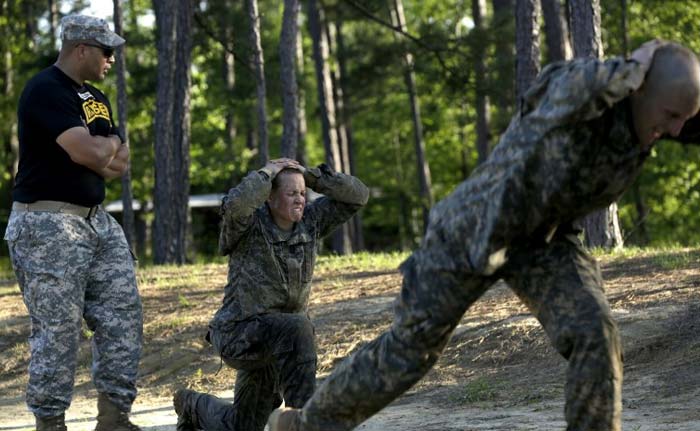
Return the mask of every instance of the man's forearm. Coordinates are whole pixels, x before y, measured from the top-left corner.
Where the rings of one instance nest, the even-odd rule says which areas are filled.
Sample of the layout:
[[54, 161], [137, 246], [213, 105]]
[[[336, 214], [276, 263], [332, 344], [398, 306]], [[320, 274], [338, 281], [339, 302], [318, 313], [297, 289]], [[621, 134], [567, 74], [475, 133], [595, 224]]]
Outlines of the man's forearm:
[[99, 171], [100, 175], [106, 179], [110, 179], [122, 176], [126, 171], [128, 167], [129, 157], [129, 151], [128, 147], [124, 144], [122, 144], [116, 153], [114, 157], [107, 166]]

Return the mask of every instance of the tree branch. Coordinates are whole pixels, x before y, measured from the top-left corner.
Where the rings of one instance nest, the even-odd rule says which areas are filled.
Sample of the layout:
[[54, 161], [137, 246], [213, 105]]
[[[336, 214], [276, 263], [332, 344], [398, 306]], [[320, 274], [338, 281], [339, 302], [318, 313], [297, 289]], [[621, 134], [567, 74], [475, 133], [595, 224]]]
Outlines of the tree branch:
[[232, 49], [228, 45], [225, 41], [219, 38], [214, 32], [207, 24], [199, 11], [195, 11], [194, 16], [197, 25], [203, 30], [206, 35], [214, 41], [218, 43], [224, 50], [234, 56], [235, 61], [239, 64], [242, 64], [249, 73], [253, 74], [254, 72], [249, 63], [249, 61], [241, 60], [240, 56]]
[[454, 70], [447, 65], [440, 52], [442, 49], [431, 46], [426, 43], [420, 38], [413, 35], [385, 20], [376, 16], [355, 0], [344, 0], [344, 2], [356, 10], [363, 16], [401, 35], [410, 40], [420, 47], [434, 54], [441, 67], [450, 75], [454, 75]]

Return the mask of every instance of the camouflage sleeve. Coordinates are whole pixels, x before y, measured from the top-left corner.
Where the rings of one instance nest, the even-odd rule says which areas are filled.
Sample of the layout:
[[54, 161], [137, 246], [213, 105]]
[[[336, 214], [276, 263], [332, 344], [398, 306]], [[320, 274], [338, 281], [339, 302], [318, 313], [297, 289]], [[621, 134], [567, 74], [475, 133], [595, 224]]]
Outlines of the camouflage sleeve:
[[333, 171], [328, 165], [323, 164], [316, 168], [306, 170], [304, 176], [307, 187], [325, 196], [316, 199], [306, 210], [306, 215], [317, 225], [320, 236], [326, 236], [337, 227], [349, 219], [368, 202], [369, 190], [358, 178]]
[[229, 254], [236, 245], [243, 234], [249, 229], [253, 222], [254, 211], [261, 206], [269, 196], [271, 189], [271, 180], [266, 174], [258, 172], [250, 172], [238, 186], [229, 190], [222, 203], [221, 210], [222, 221], [219, 242], [219, 252], [223, 255]]
[[521, 103], [520, 116], [529, 116], [529, 120], [559, 126], [593, 119], [599, 117], [607, 109], [639, 88], [644, 81], [645, 71], [638, 62], [619, 57], [605, 60], [590, 58], [550, 64], [544, 69], [530, 89], [524, 94]]

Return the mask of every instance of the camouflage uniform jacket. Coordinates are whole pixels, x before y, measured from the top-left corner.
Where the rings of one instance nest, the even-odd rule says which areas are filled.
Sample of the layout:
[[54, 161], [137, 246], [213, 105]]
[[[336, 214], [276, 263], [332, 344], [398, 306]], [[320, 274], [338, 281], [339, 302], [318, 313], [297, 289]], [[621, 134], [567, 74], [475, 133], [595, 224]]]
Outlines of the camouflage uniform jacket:
[[316, 168], [307, 170], [304, 176], [307, 187], [323, 195], [306, 206], [302, 220], [294, 225], [291, 233], [280, 230], [273, 221], [266, 201], [271, 191], [271, 181], [266, 174], [255, 172], [248, 174], [238, 186], [230, 190], [222, 205], [222, 222], [219, 244], [220, 253], [230, 256], [228, 278], [223, 303], [211, 323], [212, 327], [224, 328], [227, 324], [261, 313], [298, 313], [306, 311], [317, 250], [318, 241], [354, 215], [368, 200], [368, 188], [355, 177], [331, 171], [325, 164]]
[[604, 207], [617, 199], [631, 185], [649, 152], [641, 147], [634, 131], [628, 96], [643, 84], [644, 72], [637, 62], [620, 58], [607, 60], [585, 59], [556, 63], [547, 66], [524, 96], [508, 128], [487, 160], [477, 168], [470, 178], [458, 186], [452, 196], [436, 204], [432, 211], [422, 249], [417, 252], [436, 270], [462, 271], [489, 276], [503, 264], [512, 245], [525, 245], [530, 241], [546, 241], [557, 229], [596, 209]]

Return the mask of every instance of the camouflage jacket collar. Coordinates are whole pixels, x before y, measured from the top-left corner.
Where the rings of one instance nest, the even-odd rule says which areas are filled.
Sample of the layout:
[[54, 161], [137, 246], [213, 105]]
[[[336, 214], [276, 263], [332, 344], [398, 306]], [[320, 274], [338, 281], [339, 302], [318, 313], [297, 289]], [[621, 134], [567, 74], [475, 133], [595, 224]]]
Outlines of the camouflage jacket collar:
[[262, 231], [266, 240], [270, 243], [276, 243], [285, 242], [289, 245], [293, 245], [301, 243], [306, 243], [312, 241], [312, 238], [303, 220], [294, 224], [291, 232], [284, 231], [277, 226], [274, 221], [270, 212], [270, 208], [266, 202], [259, 210], [260, 215], [259, 219], [262, 225]]

